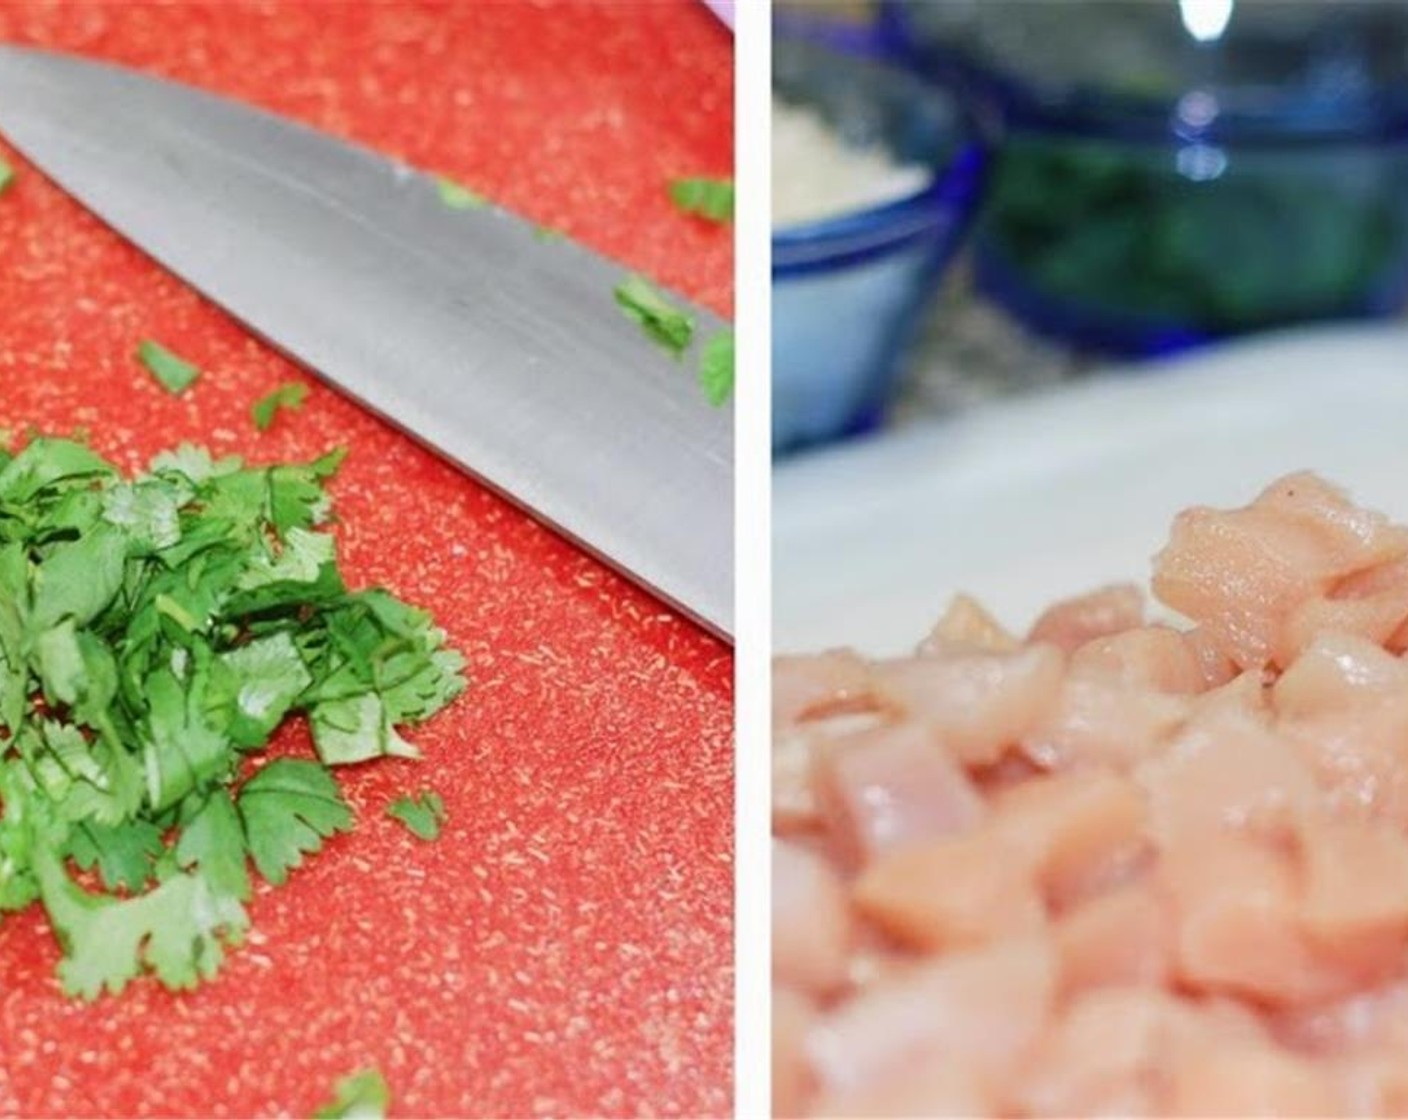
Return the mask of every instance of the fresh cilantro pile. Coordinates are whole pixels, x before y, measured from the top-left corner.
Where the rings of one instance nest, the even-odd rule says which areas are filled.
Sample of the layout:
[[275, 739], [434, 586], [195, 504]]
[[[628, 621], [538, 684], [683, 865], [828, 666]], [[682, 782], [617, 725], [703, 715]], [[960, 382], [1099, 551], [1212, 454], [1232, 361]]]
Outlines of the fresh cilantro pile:
[[[91, 999], [149, 972], [171, 988], [187, 988], [212, 975], [247, 927], [253, 872], [277, 885], [330, 835], [350, 828], [353, 816], [328, 768], [387, 755], [414, 756], [396, 727], [427, 719], [463, 689], [462, 660], [427, 616], [380, 589], [349, 591], [338, 571], [324, 485], [342, 459], [339, 451], [308, 464], [254, 468], [186, 446], [157, 457], [146, 474], [129, 481], [89, 448], [75, 442], [37, 438], [16, 455], [0, 449], [0, 912], [41, 903], [65, 953], [58, 972], [66, 992]], [[292, 713], [306, 713], [319, 760], [260, 756], [275, 729]]]

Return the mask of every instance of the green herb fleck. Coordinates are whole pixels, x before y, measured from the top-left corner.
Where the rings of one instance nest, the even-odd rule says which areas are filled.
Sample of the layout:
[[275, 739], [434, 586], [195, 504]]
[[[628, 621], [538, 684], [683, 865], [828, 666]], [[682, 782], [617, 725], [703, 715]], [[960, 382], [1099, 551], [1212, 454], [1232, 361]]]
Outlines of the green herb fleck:
[[180, 394], [190, 387], [200, 375], [200, 369], [153, 340], [148, 339], [140, 342], [137, 353], [138, 359], [159, 383], [171, 394]]
[[6, 189], [10, 187], [15, 180], [16, 174], [12, 166], [2, 158], [0, 158], [0, 193], [3, 193]]
[[715, 334], [704, 346], [701, 355], [699, 374], [699, 383], [707, 400], [716, 407], [720, 407], [726, 403], [733, 393], [735, 364], [735, 335], [731, 328]]
[[687, 214], [720, 223], [731, 223], [734, 217], [735, 189], [733, 180], [703, 177], [685, 177], [671, 180], [668, 185], [669, 196], [677, 208]]
[[667, 300], [648, 280], [638, 275], [630, 275], [616, 287], [614, 293], [616, 301], [626, 316], [636, 322], [647, 336], [679, 359], [690, 344], [694, 333], [694, 320]]
[[383, 1075], [376, 1069], [364, 1069], [340, 1079], [336, 1085], [334, 1099], [313, 1112], [313, 1120], [380, 1120], [385, 1117], [391, 1098], [389, 1087]]
[[482, 208], [488, 205], [487, 199], [482, 195], [449, 178], [442, 176], [436, 176], [435, 181], [440, 200], [446, 207], [456, 210], [465, 210]]
[[298, 382], [288, 382], [280, 385], [251, 406], [251, 415], [256, 426], [261, 431], [267, 431], [272, 425], [277, 414], [280, 409], [298, 410], [303, 405], [308, 392], [306, 385]]
[[553, 227], [542, 225], [537, 225], [534, 229], [534, 235], [537, 240], [544, 242], [555, 242], [563, 239], [565, 235], [562, 231]]
[[[431, 717], [463, 689], [462, 662], [427, 615], [379, 589], [349, 590], [338, 567], [325, 484], [342, 458], [338, 450], [309, 463], [255, 468], [187, 445], [156, 457], [147, 472], [129, 480], [91, 449], [69, 440], [33, 438], [17, 453], [0, 450], [0, 913], [41, 904], [64, 953], [57, 972], [66, 992], [90, 1000], [150, 973], [170, 988], [188, 988], [211, 976], [247, 930], [254, 874], [276, 886], [354, 820], [329, 768], [383, 753], [413, 754], [398, 729]], [[311, 724], [317, 759], [279, 758], [257, 765], [279, 726], [297, 713]], [[96, 876], [86, 886], [72, 876], [70, 863]]]
[[387, 806], [387, 814], [400, 821], [410, 831], [422, 840], [431, 841], [437, 839], [446, 816], [443, 801], [437, 793], [425, 790], [415, 798], [405, 794]]

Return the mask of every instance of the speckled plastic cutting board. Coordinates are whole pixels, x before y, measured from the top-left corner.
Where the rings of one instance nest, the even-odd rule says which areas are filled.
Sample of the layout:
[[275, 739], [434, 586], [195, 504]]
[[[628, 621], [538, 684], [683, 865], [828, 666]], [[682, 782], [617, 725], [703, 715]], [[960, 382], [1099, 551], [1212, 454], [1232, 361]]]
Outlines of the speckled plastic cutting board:
[[[130, 468], [183, 439], [262, 461], [309, 457], [342, 442], [352, 451], [334, 488], [344, 566], [353, 585], [380, 583], [434, 612], [468, 659], [472, 687], [452, 708], [414, 734], [424, 762], [386, 761], [341, 772], [360, 825], [252, 905], [252, 943], [232, 953], [217, 980], [179, 997], [146, 980], [88, 1006], [62, 996], [53, 975], [59, 951], [36, 909], [0, 921], [0, 1113], [40, 1116], [308, 1115], [343, 1074], [371, 1064], [393, 1087], [393, 1115], [719, 1115], [731, 1111], [732, 661], [730, 650], [317, 381], [304, 408], [258, 434], [247, 408], [278, 382], [304, 375], [115, 236], [1, 145], [20, 177], [0, 201], [0, 426], [88, 433], [94, 446]], [[731, 233], [676, 214], [664, 194], [671, 175], [730, 173], [733, 44], [705, 9], [683, 0], [601, 4], [0, 3], [0, 40], [58, 47], [138, 66], [257, 103], [457, 179], [537, 221], [554, 226], [729, 315], [732, 311]], [[450, 822], [438, 843], [421, 844], [383, 813], [390, 797], [428, 784], [444, 795]], [[150, 335], [195, 361], [207, 372], [187, 396], [169, 397], [131, 358], [138, 340]], [[306, 733], [295, 727], [278, 749], [307, 751]]]

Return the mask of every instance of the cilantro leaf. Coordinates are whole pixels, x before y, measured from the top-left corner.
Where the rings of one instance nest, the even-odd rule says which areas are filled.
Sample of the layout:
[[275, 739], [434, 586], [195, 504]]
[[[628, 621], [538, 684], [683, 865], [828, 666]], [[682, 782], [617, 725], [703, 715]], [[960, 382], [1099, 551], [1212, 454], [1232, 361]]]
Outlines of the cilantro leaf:
[[251, 747], [262, 745], [313, 680], [288, 632], [279, 631], [217, 655], [212, 665], [209, 701], [228, 722], [229, 735], [238, 746]]
[[729, 223], [733, 221], [735, 201], [735, 187], [732, 179], [701, 177], [685, 177], [671, 180], [668, 185], [669, 196], [676, 207], [684, 213], [720, 223]]
[[250, 854], [261, 875], [276, 886], [286, 881], [289, 871], [300, 865], [304, 854], [318, 852], [326, 838], [352, 827], [352, 815], [330, 773], [320, 764], [305, 760], [279, 759], [268, 764], [244, 784], [237, 801], [248, 841]]
[[25, 504], [53, 494], [45, 494], [57, 488], [87, 488], [95, 480], [115, 475], [114, 468], [86, 446], [72, 441], [60, 439], [35, 439], [0, 470], [0, 501], [16, 504]]
[[324, 702], [313, 708], [309, 716], [315, 745], [321, 760], [329, 766], [352, 764], [383, 756], [418, 758], [419, 752], [397, 734], [382, 699], [372, 692], [358, 696]]
[[192, 385], [200, 375], [200, 369], [155, 341], [147, 339], [140, 342], [137, 353], [138, 359], [161, 385], [171, 394], [180, 394]]
[[161, 830], [149, 821], [139, 819], [106, 826], [95, 822], [83, 822], [74, 829], [69, 838], [68, 854], [82, 870], [97, 868], [104, 884], [111, 890], [123, 888], [133, 891], [140, 890], [151, 878], [154, 862], [165, 850]]
[[16, 177], [13, 167], [6, 161], [0, 157], [0, 193], [2, 193], [11, 186]]
[[378, 1120], [385, 1117], [391, 1098], [389, 1087], [383, 1075], [375, 1069], [364, 1069], [340, 1079], [336, 1085], [334, 1099], [313, 1112], [313, 1120]]
[[733, 330], [729, 329], [715, 334], [704, 346], [700, 356], [699, 383], [707, 400], [716, 407], [724, 405], [732, 395], [734, 384], [735, 354], [735, 338]]
[[91, 621], [108, 606], [121, 588], [128, 544], [127, 535], [114, 525], [98, 524], [85, 537], [53, 545], [38, 565], [33, 577], [33, 603], [30, 623], [36, 630], [52, 626], [67, 617], [81, 625]]
[[387, 810], [388, 815], [398, 820], [410, 831], [422, 840], [432, 841], [438, 838], [446, 813], [443, 801], [438, 794], [431, 791], [423, 791], [416, 797], [403, 795], [388, 805]]
[[198, 868], [215, 895], [243, 902], [248, 901], [252, 892], [247, 866], [246, 841], [243, 824], [228, 791], [222, 788], [212, 791], [204, 800], [194, 803], [174, 851], [177, 864], [184, 868]]
[[302, 407], [308, 393], [307, 386], [300, 382], [287, 382], [280, 385], [251, 405], [251, 415], [255, 425], [261, 431], [267, 431], [272, 425], [277, 414], [280, 409], [296, 410]]
[[[67, 991], [90, 999], [148, 973], [170, 987], [188, 987], [211, 975], [248, 926], [249, 862], [274, 885], [353, 819], [333, 779], [319, 762], [279, 759], [239, 785], [247, 754], [266, 749], [278, 725], [293, 712], [308, 713], [319, 751], [329, 763], [413, 752], [397, 725], [427, 719], [464, 688], [463, 663], [427, 614], [378, 589], [350, 591], [338, 571], [326, 483], [342, 460], [338, 450], [310, 463], [252, 467], [187, 445], [154, 458], [149, 473], [127, 480], [92, 450], [74, 441], [33, 438], [19, 453], [0, 452], [0, 912], [41, 904], [65, 953], [58, 972]], [[107, 893], [89, 889], [70, 878], [68, 860], [97, 876]]]
[[216, 896], [199, 874], [175, 875], [148, 893], [127, 900], [88, 893], [70, 879], [55, 856], [42, 845], [36, 845], [34, 864], [42, 900], [66, 953], [58, 972], [66, 992], [92, 1001], [106, 989], [115, 995], [144, 971], [153, 971], [168, 988], [187, 989], [218, 971], [226, 943], [236, 939], [248, 921], [240, 904]]
[[616, 301], [624, 314], [640, 326], [644, 334], [678, 359], [688, 347], [694, 335], [694, 320], [667, 300], [658, 289], [642, 276], [632, 274], [619, 284], [614, 291]]
[[32, 774], [21, 761], [12, 760], [0, 765], [0, 833], [0, 912], [22, 910], [38, 897], [39, 892], [34, 870], [34, 850], [37, 842], [35, 820], [43, 811]]
[[482, 195], [447, 177], [436, 175], [434, 180], [440, 200], [446, 207], [456, 210], [478, 209], [488, 205], [486, 198]]
[[229, 775], [234, 763], [228, 731], [217, 724], [208, 699], [208, 668], [201, 665], [181, 680], [171, 668], [161, 668], [147, 677], [143, 688], [149, 702], [143, 737], [143, 760], [149, 804], [159, 811], [175, 804], [192, 791]]

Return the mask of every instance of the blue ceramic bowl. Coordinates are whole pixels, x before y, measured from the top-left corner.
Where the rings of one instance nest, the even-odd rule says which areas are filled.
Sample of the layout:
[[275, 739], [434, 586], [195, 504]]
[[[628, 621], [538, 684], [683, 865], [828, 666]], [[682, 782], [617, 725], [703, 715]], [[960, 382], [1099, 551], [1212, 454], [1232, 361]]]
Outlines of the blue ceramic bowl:
[[1085, 348], [1133, 356], [1165, 353], [1223, 337], [1289, 323], [1388, 315], [1401, 310], [1408, 295], [1408, 11], [1408, 6], [1376, 0], [1336, 3], [1211, 0], [987, 0], [973, 4], [917, 4], [888, 0], [882, 11], [883, 34], [920, 74], [958, 85], [1002, 140], [972, 244], [978, 286], [1036, 330]]
[[[774, 50], [774, 90], [782, 99], [814, 108], [847, 139], [885, 145], [898, 162], [931, 167], [930, 181], [914, 195], [831, 219], [775, 229], [772, 242], [773, 444], [776, 453], [862, 431], [879, 420], [917, 317], [960, 240], [975, 205], [985, 160], [970, 120], [952, 95], [892, 65], [797, 40], [777, 39]], [[773, 175], [788, 175], [789, 168], [774, 166]]]

